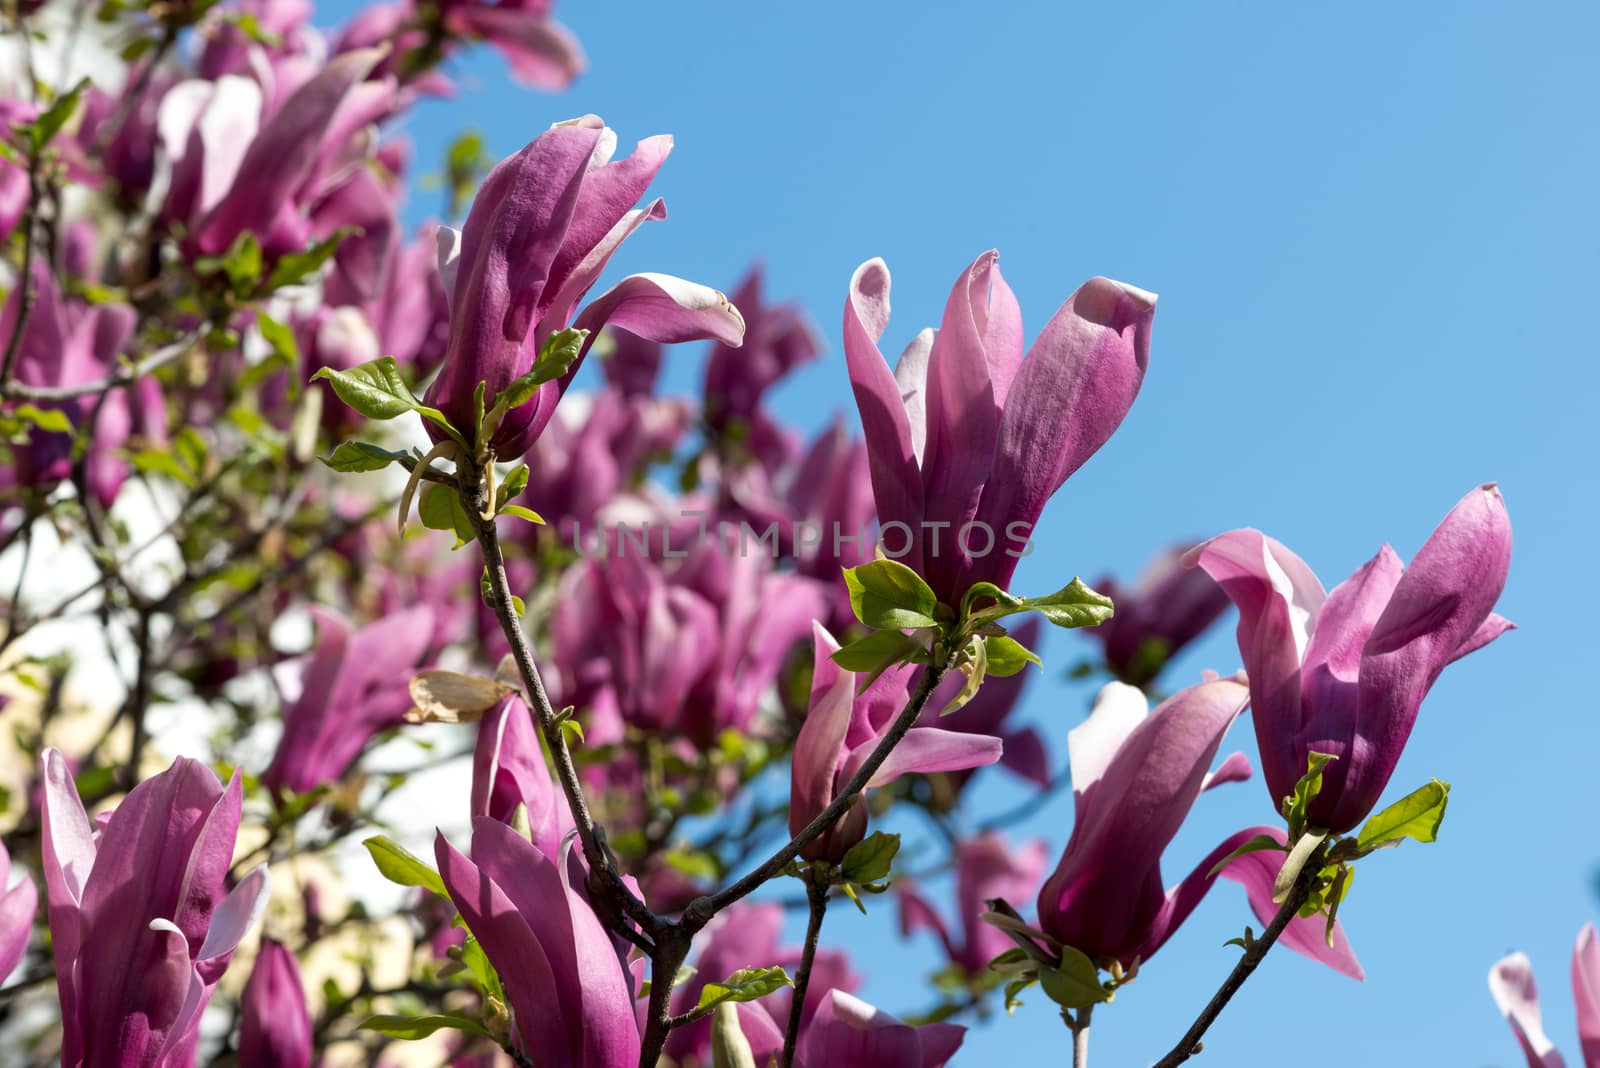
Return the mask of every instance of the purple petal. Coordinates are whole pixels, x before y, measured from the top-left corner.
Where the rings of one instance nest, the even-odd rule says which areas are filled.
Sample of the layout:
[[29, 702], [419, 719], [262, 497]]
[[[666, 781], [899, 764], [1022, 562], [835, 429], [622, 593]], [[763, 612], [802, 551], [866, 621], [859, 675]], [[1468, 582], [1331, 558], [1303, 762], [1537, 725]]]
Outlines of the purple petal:
[[[868, 782], [868, 788], [881, 787], [906, 774], [964, 770], [992, 764], [1000, 760], [1004, 743], [997, 737], [931, 728], [917, 727], [911, 729], [895, 747]], [[875, 738], [870, 745], [863, 745], [853, 752], [841, 774], [844, 779], [850, 778], [878, 745]]]
[[1571, 976], [1581, 1050], [1586, 1067], [1600, 1065], [1600, 945], [1597, 945], [1596, 927], [1592, 923], [1584, 925], [1578, 936], [1571, 966]]
[[791, 791], [789, 822], [791, 833], [798, 833], [833, 800], [836, 774], [844, 756], [843, 747], [850, 724], [855, 695], [856, 675], [837, 666], [830, 657], [840, 646], [819, 623], [813, 626], [814, 665], [809, 709], [796, 739], [792, 754]]
[[1543, 1030], [1536, 985], [1528, 958], [1520, 952], [1504, 957], [1491, 968], [1488, 979], [1491, 994], [1500, 1010], [1506, 1017], [1527, 1060], [1528, 1068], [1565, 1068], [1565, 1062]]

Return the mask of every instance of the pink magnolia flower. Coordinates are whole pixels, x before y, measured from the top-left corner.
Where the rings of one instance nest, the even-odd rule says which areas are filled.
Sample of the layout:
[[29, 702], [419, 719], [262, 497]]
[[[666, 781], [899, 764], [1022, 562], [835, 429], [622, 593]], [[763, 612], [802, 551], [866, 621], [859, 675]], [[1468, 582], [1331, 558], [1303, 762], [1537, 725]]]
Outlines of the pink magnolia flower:
[[312, 1025], [299, 968], [293, 952], [277, 941], [264, 939], [241, 999], [238, 1068], [309, 1068], [312, 1056]]
[[[1032, 783], [1045, 787], [1051, 780], [1048, 752], [1037, 731], [1031, 726], [1006, 726], [1017, 707], [1033, 669], [1027, 668], [1013, 675], [987, 678], [975, 696], [963, 707], [945, 716], [942, 711], [959, 693], [965, 679], [960, 673], [952, 672], [934, 692], [919, 720], [919, 725], [972, 734], [999, 736], [1005, 745], [999, 766]], [[1037, 617], [1030, 617], [1011, 628], [1014, 638], [1029, 649], [1038, 650], [1043, 628]], [[953, 772], [950, 777], [956, 795], [964, 788], [974, 771]]]
[[1446, 665], [1494, 640], [1513, 625], [1491, 611], [1504, 586], [1511, 556], [1511, 526], [1498, 488], [1491, 483], [1469, 492], [1436, 528], [1408, 568], [1388, 545], [1329, 594], [1307, 565], [1284, 546], [1252, 528], [1225, 533], [1190, 552], [1185, 561], [1210, 573], [1239, 608], [1238, 643], [1249, 679], [1255, 727], [1266, 783], [1276, 806], [1305, 774], [1312, 751], [1337, 756], [1323, 771], [1323, 786], [1308, 810], [1309, 823], [1339, 833], [1355, 827], [1374, 807], [1394, 770], [1425, 696]]
[[[578, 307], [620, 244], [644, 222], [665, 217], [660, 199], [641, 209], [633, 208], [671, 150], [670, 136], [646, 138], [625, 160], [612, 161], [616, 135], [592, 114], [554, 127], [491, 171], [479, 191], [462, 232], [442, 231], [441, 264], [451, 308], [450, 341], [444, 366], [425, 394], [428, 403], [442, 410], [457, 427], [471, 427], [476, 386], [484, 381], [491, 399], [532, 367], [546, 339], [569, 326], [591, 331], [578, 358], [579, 362], [608, 323], [652, 340], [672, 343], [710, 337], [737, 346], [745, 329], [737, 310], [716, 290], [662, 274], [631, 275], [579, 311]], [[567, 376], [544, 384], [529, 402], [507, 413], [492, 437], [491, 448], [504, 457], [522, 453], [544, 428], [577, 369], [576, 361]]]
[[[827, 990], [816, 1011], [802, 1030], [796, 1048], [795, 1064], [801, 1068], [942, 1068], [952, 1059], [964, 1040], [966, 1027], [946, 1022], [912, 1026], [842, 990]], [[783, 1028], [760, 1001], [738, 1005], [739, 1024], [751, 1047], [757, 1065], [766, 1065], [782, 1053]]]
[[61, 753], [51, 748], [44, 752], [43, 863], [63, 1029], [63, 1068], [97, 1068], [104, 1065], [178, 1066], [192, 1063], [201, 1016], [238, 943], [259, 916], [268, 896], [268, 875], [263, 865], [224, 893], [240, 818], [242, 791], [237, 771], [225, 789], [203, 764], [181, 757], [165, 772], [136, 786], [99, 828], [87, 816]]
[[511, 1015], [512, 1042], [522, 1053], [554, 1068], [635, 1068], [640, 1054], [640, 1036], [634, 1005], [632, 977], [616, 945], [594, 913], [582, 891], [583, 870], [579, 859], [564, 853], [551, 858], [503, 823], [481, 816], [474, 820], [471, 860], [453, 848], [441, 833], [436, 839], [435, 854], [441, 878], [467, 926], [478, 941], [504, 983]]
[[38, 904], [36, 883], [24, 869], [13, 886], [11, 880], [11, 861], [4, 845], [0, 843], [0, 983], [4, 982], [17, 967], [25, 956]]
[[407, 687], [433, 636], [433, 611], [428, 605], [415, 605], [360, 628], [353, 628], [347, 620], [326, 608], [313, 607], [311, 612], [317, 626], [315, 645], [303, 668], [301, 694], [284, 712], [284, 730], [272, 760], [260, 779], [271, 789], [301, 792], [339, 780], [377, 731], [400, 724], [412, 703]]
[[[877, 746], [881, 738], [906, 703], [911, 670], [906, 666], [886, 671], [857, 697], [858, 675], [839, 667], [830, 657], [840, 646], [818, 623], [813, 625], [814, 666], [809, 709], [793, 748], [789, 818], [790, 833], [797, 833], [824, 811]], [[918, 726], [910, 729], [868, 782], [868, 788], [881, 787], [906, 774], [961, 770], [994, 763], [1001, 758], [1002, 742], [993, 737]], [[848, 849], [865, 838], [867, 823], [866, 805], [857, 802], [832, 827], [810, 843], [802, 853], [809, 859], [842, 860]]]
[[[1249, 701], [1246, 686], [1234, 680], [1217, 679], [1184, 689], [1151, 712], [1142, 691], [1118, 682], [1104, 687], [1089, 719], [1068, 734], [1076, 815], [1071, 835], [1055, 871], [1046, 879], [1038, 898], [1038, 922], [1046, 934], [1104, 966], [1115, 960], [1127, 969], [1155, 955], [1215, 883], [1214, 866], [1245, 842], [1273, 829], [1253, 826], [1229, 836], [1206, 856], [1174, 889], [1166, 889], [1160, 860], [1201, 792], [1210, 786], [1248, 777], [1249, 766], [1240, 753], [1227, 759], [1214, 774], [1207, 771], [1227, 730]], [[1281, 940], [1289, 947], [1357, 979], [1362, 973], [1338, 924], [1331, 949], [1324, 940], [1325, 920], [1315, 916], [1291, 921]], [[1255, 913], [1265, 923], [1277, 912], [1271, 890], [1281, 854], [1258, 851], [1234, 859], [1220, 874], [1243, 885]]]
[[533, 843], [547, 856], [558, 856], [562, 840], [574, 825], [565, 797], [549, 772], [531, 711], [519, 693], [507, 697], [479, 722], [474, 756], [470, 814], [510, 824], [519, 805], [525, 809]]
[[1148, 686], [1177, 653], [1204, 633], [1229, 607], [1228, 595], [1205, 572], [1183, 566], [1183, 555], [1193, 548], [1192, 544], [1164, 550], [1153, 558], [1131, 588], [1126, 588], [1109, 576], [1096, 583], [1094, 588], [1112, 599], [1116, 606], [1113, 618], [1082, 632], [1103, 645], [1106, 666], [1119, 680], [1135, 686]]
[[881, 259], [868, 260], [854, 274], [844, 312], [844, 349], [865, 433], [884, 550], [925, 577], [943, 603], [954, 606], [972, 584], [985, 580], [1005, 588], [1048, 497], [1110, 437], [1132, 404], [1144, 377], [1156, 297], [1142, 290], [1098, 277], [1080, 286], [1047, 324], [1024, 359], [1020, 308], [990, 251], [979, 257], [955, 283], [939, 331], [925, 330], [907, 346], [892, 374], [877, 346], [889, 320], [889, 271]]
[[1013, 942], [1004, 932], [980, 919], [989, 900], [999, 898], [1011, 902], [1022, 902], [1036, 894], [1047, 864], [1047, 845], [1040, 839], [1015, 848], [1001, 833], [989, 832], [957, 842], [954, 852], [956, 871], [956, 918], [953, 924], [911, 883], [901, 882], [895, 885], [900, 907], [900, 930], [905, 937], [922, 928], [935, 933], [950, 961], [971, 977], [985, 973], [989, 961], [1013, 946]]
[[[781, 966], [793, 973], [801, 957], [800, 946], [782, 946], [780, 940], [784, 925], [784, 907], [775, 903], [740, 903], [721, 913], [703, 933], [704, 942], [695, 961], [695, 976], [674, 990], [671, 1010], [675, 1014], [693, 1010], [706, 983], [719, 982], [741, 968]], [[846, 952], [821, 946], [814, 957], [811, 981], [802, 1011], [802, 1024], [808, 1023], [831, 989], [853, 992], [862, 982], [851, 968]], [[673, 1030], [664, 1053], [680, 1063], [691, 1057], [701, 1064], [709, 1063], [711, 1021], [702, 1020]], [[787, 1020], [792, 1002], [792, 990], [785, 988], [762, 999], [761, 1004], [778, 1020]]]
[[[1488, 978], [1491, 995], [1510, 1025], [1530, 1068], [1565, 1068], [1565, 1061], [1543, 1029], [1536, 984], [1528, 957], [1519, 952], [1505, 957], [1491, 969]], [[1576, 1009], [1583, 1068], [1600, 1068], [1600, 950], [1594, 925], [1586, 924], [1579, 932], [1571, 964], [1571, 981]]]

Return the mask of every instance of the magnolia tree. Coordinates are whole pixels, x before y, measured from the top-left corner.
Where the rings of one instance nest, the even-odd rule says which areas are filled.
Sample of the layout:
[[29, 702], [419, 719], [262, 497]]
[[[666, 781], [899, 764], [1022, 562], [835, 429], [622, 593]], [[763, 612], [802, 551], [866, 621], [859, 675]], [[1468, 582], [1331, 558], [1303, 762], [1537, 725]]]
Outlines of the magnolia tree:
[[[1152, 1036], [1150, 1058], [1181, 1064], [1275, 944], [1360, 979], [1338, 912], [1356, 866], [1406, 839], [1434, 840], [1450, 788], [1389, 781], [1430, 687], [1448, 663], [1500, 637], [1511, 528], [1496, 487], [1470, 488], [1407, 564], [1387, 546], [1331, 592], [1288, 547], [1248, 527], [1168, 550], [1136, 585], [1061, 576], [1037, 589], [1012, 584], [1048, 498], [1115, 433], [1147, 374], [1157, 297], [1133, 285], [1094, 277], [1065, 298], [1031, 342], [993, 251], [958, 266], [939, 329], [894, 328], [906, 347], [889, 363], [890, 269], [874, 258], [840, 281], [843, 314], [824, 332], [749, 271], [731, 292], [650, 271], [596, 286], [629, 235], [666, 212], [647, 192], [673, 141], [649, 136], [627, 152], [598, 116], [555, 122], [493, 168], [469, 136], [445, 160], [448, 199], [465, 223], [407, 232], [398, 209], [413, 167], [393, 128], [420, 99], [451, 94], [451, 57], [488, 44], [530, 88], [558, 91], [583, 69], [582, 52], [541, 0], [399, 0], [324, 34], [298, 0], [14, 2], [7, 9], [0, 189], [6, 297], [0, 323], [0, 544], [13, 577], [0, 631], [11, 769], [0, 885], [0, 1063], [104, 1066], [512, 1063], [525, 1066], [924, 1066], [957, 1061], [967, 1020], [1012, 1008], [1030, 986], [1059, 1008], [1063, 1062], [1087, 1063], [1090, 1029], [1139, 1010], [1107, 1005], [1145, 969], [1220, 877], [1239, 885], [1240, 936], [1184, 1035]], [[827, 938], [830, 911], [860, 908], [948, 957], [903, 1020], [857, 997], [862, 963]], [[1104, 684], [1085, 719], [1038, 732], [1011, 717], [1050, 627], [1083, 631]], [[805, 442], [766, 403], [769, 388], [828, 344], [843, 348], [856, 414]], [[1225, 836], [1181, 879], [1163, 876], [1162, 856], [1203, 791], [1254, 775], [1266, 783], [1258, 824]], [[1065, 841], [1008, 841], [1012, 813], [974, 812], [968, 784], [997, 763], [1043, 797], [1070, 783], [1076, 816]], [[1163, 669], [1232, 603], [1243, 670], [1186, 684]], [[1541, 1029], [1526, 959], [1498, 964], [1491, 983], [1533, 1065], [1561, 1063]], [[1586, 927], [1573, 965], [1588, 1064], [1600, 1064], [1600, 950]], [[710, 343], [698, 397], [657, 392], [666, 344]], [[917, 811], [935, 831], [914, 855], [882, 827], [893, 811]], [[1225, 733], [1249, 707], [1258, 753], [1219, 757]], [[460, 782], [402, 806], [409, 781]], [[350, 893], [379, 874], [400, 890]], [[586, 361], [596, 387], [567, 394]]]

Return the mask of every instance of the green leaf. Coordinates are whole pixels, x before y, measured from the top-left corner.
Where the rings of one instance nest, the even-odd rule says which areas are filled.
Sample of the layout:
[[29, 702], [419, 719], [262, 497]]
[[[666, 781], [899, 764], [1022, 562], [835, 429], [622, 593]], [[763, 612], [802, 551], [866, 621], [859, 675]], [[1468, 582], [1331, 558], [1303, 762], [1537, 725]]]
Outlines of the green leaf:
[[1109, 995], [1100, 981], [1097, 967], [1084, 953], [1066, 945], [1061, 951], [1061, 964], [1058, 968], [1041, 970], [1039, 978], [1043, 990], [1050, 999], [1065, 1008], [1077, 1009], [1109, 1000]]
[[475, 540], [476, 535], [473, 525], [454, 488], [440, 483], [431, 483], [423, 490], [417, 514], [425, 526], [430, 529], [455, 532], [460, 545]]
[[1289, 837], [1291, 841], [1298, 839], [1305, 829], [1307, 808], [1320, 792], [1322, 785], [1323, 771], [1327, 764], [1336, 759], [1336, 755], [1310, 751], [1307, 760], [1308, 770], [1298, 781], [1291, 794], [1282, 799], [1281, 811], [1289, 825]]
[[263, 272], [263, 257], [260, 243], [253, 232], [247, 230], [240, 233], [226, 251], [219, 256], [201, 257], [195, 261], [195, 268], [202, 275], [221, 273], [228, 278], [231, 289], [238, 294], [247, 294], [253, 292]]
[[1287, 852], [1288, 847], [1272, 835], [1263, 833], [1254, 836], [1217, 862], [1208, 873], [1210, 877], [1215, 877], [1233, 860], [1241, 856], [1258, 851], [1275, 850]]
[[71, 431], [71, 423], [66, 413], [58, 409], [45, 409], [30, 403], [23, 403], [9, 410], [6, 414], [22, 419], [47, 432], [67, 433]]
[[364, 416], [374, 419], [388, 420], [413, 411], [444, 429], [460, 444], [465, 444], [458, 431], [438, 409], [424, 405], [415, 396], [405, 382], [393, 357], [385, 356], [344, 371], [322, 368], [311, 377], [313, 381], [327, 379], [341, 400]]
[[920, 648], [920, 642], [891, 629], [875, 631], [842, 647], [831, 655], [831, 659], [843, 669], [853, 672], [875, 672], [902, 660], [906, 654]]
[[999, 677], [1007, 677], [1022, 671], [1028, 663], [1042, 666], [1042, 662], [1038, 655], [1007, 635], [995, 635], [984, 639], [987, 674]]
[[449, 215], [453, 218], [458, 216], [469, 201], [481, 178], [494, 162], [486, 150], [482, 133], [474, 129], [463, 132], [448, 148], [445, 161], [446, 181], [449, 194]]
[[976, 696], [987, 675], [987, 643], [982, 637], [974, 636], [969, 642], [956, 668], [966, 677], [962, 688], [940, 711], [940, 717], [950, 715], [964, 707]]
[[841, 862], [841, 877], [848, 883], [872, 883], [888, 878], [894, 858], [901, 845], [901, 835], [877, 831], [849, 849]]
[[937, 597], [925, 581], [910, 568], [893, 560], [882, 559], [843, 571], [855, 616], [866, 625], [878, 630], [932, 627], [936, 625]]
[[581, 329], [566, 328], [547, 339], [532, 369], [509, 385], [494, 398], [495, 407], [504, 406], [506, 410], [514, 409], [531, 400], [541, 385], [564, 376], [579, 356], [589, 332]]
[[339, 444], [329, 456], [320, 458], [322, 463], [335, 471], [344, 472], [361, 472], [378, 470], [408, 458], [405, 453], [391, 451], [370, 443], [358, 441], [347, 441]]
[[1325, 941], [1328, 947], [1332, 948], [1335, 940], [1334, 931], [1336, 925], [1338, 909], [1348, 893], [1350, 884], [1353, 879], [1354, 869], [1348, 864], [1340, 864], [1326, 895], [1327, 920], [1325, 930]]
[[1022, 1004], [1019, 997], [1020, 993], [1034, 985], [1037, 980], [1033, 978], [1021, 978], [1007, 983], [1004, 992], [1004, 1001], [1005, 1009], [1008, 1015], [1014, 1014], [1016, 1008]]
[[[584, 732], [581, 724], [575, 719], [568, 717], [560, 721], [561, 730], [568, 736], [569, 745], [575, 743], [581, 745], [585, 742]], [[523, 614], [525, 610], [519, 607], [518, 614]]]
[[267, 288], [274, 290], [281, 287], [300, 283], [320, 269], [334, 255], [343, 239], [361, 232], [359, 227], [342, 227], [332, 234], [308, 247], [305, 251], [287, 254], [278, 259], [271, 273]]
[[710, 1009], [724, 1002], [749, 1002], [765, 996], [787, 986], [794, 986], [793, 982], [783, 967], [772, 967], [739, 969], [720, 983], [707, 983], [701, 993], [696, 1010]]
[[501, 507], [498, 514], [515, 516], [536, 525], [545, 525], [546, 521], [542, 516], [525, 506], [514, 504], [507, 504]]
[[1424, 843], [1434, 842], [1446, 811], [1450, 785], [1435, 779], [1369, 818], [1357, 835], [1357, 847], [1365, 853], [1408, 838]]
[[21, 128], [27, 129], [35, 154], [51, 143], [75, 113], [85, 90], [91, 84], [89, 78], [83, 78], [66, 92], [58, 95], [48, 108], [31, 123]]
[[371, 1030], [391, 1037], [408, 1040], [425, 1039], [442, 1029], [454, 1029], [485, 1038], [493, 1037], [476, 1021], [463, 1015], [451, 1013], [441, 1013], [420, 1016], [378, 1015], [370, 1017], [360, 1025], [360, 1029]]
[[977, 599], [986, 598], [996, 602], [975, 613], [980, 618], [997, 618], [1015, 611], [1021, 611], [1022, 599], [1009, 593], [993, 583], [984, 581], [974, 584], [963, 597], [961, 605], [963, 617], [973, 615], [972, 606]]
[[1034, 610], [1040, 612], [1051, 624], [1068, 629], [1095, 626], [1112, 618], [1114, 607], [1111, 599], [1094, 590], [1075, 577], [1067, 586], [1052, 594], [1042, 597], [1022, 599], [1018, 610]]
[[390, 881], [402, 886], [421, 887], [443, 897], [449, 897], [439, 874], [413, 854], [387, 837], [378, 835], [364, 839], [363, 844], [368, 850], [381, 874]]
[[506, 503], [522, 493], [529, 481], [529, 468], [525, 463], [513, 469], [500, 483], [497, 489], [496, 500], [497, 511], [505, 508]]

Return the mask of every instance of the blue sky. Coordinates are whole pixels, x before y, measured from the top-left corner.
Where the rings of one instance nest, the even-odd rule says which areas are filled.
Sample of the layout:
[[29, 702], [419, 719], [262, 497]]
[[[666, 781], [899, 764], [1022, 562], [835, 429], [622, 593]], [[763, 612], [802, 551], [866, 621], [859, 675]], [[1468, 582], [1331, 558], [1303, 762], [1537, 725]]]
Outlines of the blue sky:
[[[1298, 550], [1331, 587], [1388, 540], [1408, 559], [1451, 505], [1477, 482], [1500, 481], [1516, 528], [1515, 563], [1501, 607], [1522, 629], [1449, 670], [1426, 703], [1391, 794], [1439, 776], [1455, 786], [1442, 840], [1365, 861], [1343, 916], [1369, 978], [1361, 985], [1276, 952], [1208, 1038], [1206, 1064], [1278, 1064], [1309, 1023], [1337, 1028], [1342, 1061], [1519, 1065], [1520, 1058], [1484, 987], [1487, 968], [1514, 947], [1534, 958], [1552, 1036], [1576, 1054], [1567, 965], [1578, 926], [1598, 918], [1594, 704], [1580, 684], [1590, 661], [1599, 350], [1592, 289], [1600, 275], [1599, 9], [1591, 4], [1488, 5], [1070, 4], [589, 4], [568, 0], [558, 10], [590, 52], [589, 73], [562, 97], [517, 90], [492, 52], [465, 61], [458, 100], [422, 108], [408, 126], [425, 168], [459, 128], [476, 124], [501, 157], [557, 119], [592, 110], [631, 140], [670, 131], [678, 145], [656, 185], [672, 211], [619, 254], [619, 269], [666, 271], [729, 288], [751, 258], [765, 259], [773, 291], [804, 301], [830, 344], [825, 357], [779, 391], [777, 407], [803, 426], [852, 410], [837, 333], [846, 282], [859, 261], [881, 254], [894, 272], [895, 312], [885, 347], [894, 349], [935, 318], [956, 275], [979, 251], [997, 246], [1031, 334], [1084, 278], [1103, 273], [1161, 293], [1150, 370], [1141, 398], [1115, 439], [1057, 495], [1017, 584], [1043, 591], [1078, 573], [1127, 572], [1170, 539], [1256, 525]], [[1094, 1063], [1153, 1062], [1178, 1036], [1237, 955], [1221, 945], [1249, 919], [1240, 891], [1224, 883], [1137, 981], [1095, 1017]], [[869, 925], [836, 913], [825, 932], [871, 970], [866, 996], [895, 1012], [923, 1003], [906, 980], [934, 967], [930, 945], [892, 942], [887, 902]], [[1088, 643], [1056, 633], [1024, 711], [1051, 738], [1058, 761], [1090, 694], [1059, 679]], [[1174, 880], [1228, 831], [1273, 815], [1260, 781], [1207, 795], [1169, 857]], [[973, 1029], [958, 1064], [1005, 1052], [1062, 1063], [1065, 1034], [1038, 994], [1014, 1016]], [[1239, 666], [1228, 623], [1178, 665], [1176, 680]], [[1062, 796], [1024, 829], [1061, 846], [1070, 827], [1070, 799]], [[995, 809], [1022, 796], [1009, 783], [988, 781], [978, 801]], [[702, 352], [680, 352], [670, 380], [690, 387]], [[413, 218], [434, 211], [438, 195], [418, 192]], [[1250, 750], [1247, 723], [1229, 741]]]

